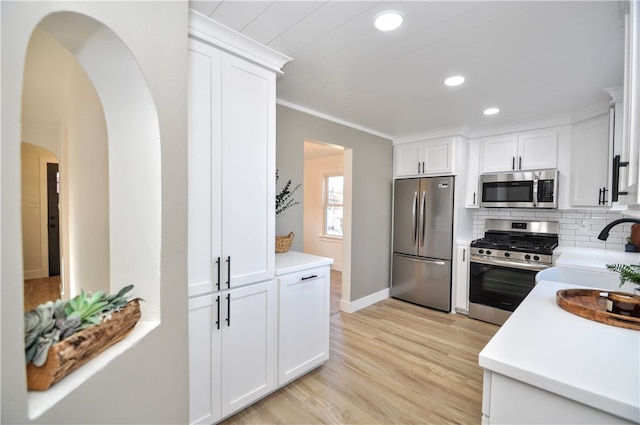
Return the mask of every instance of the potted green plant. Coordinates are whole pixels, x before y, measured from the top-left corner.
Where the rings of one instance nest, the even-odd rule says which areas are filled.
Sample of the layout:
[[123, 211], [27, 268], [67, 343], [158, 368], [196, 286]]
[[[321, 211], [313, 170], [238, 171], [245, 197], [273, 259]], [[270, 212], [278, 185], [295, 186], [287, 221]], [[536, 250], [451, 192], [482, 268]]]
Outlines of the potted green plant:
[[[608, 298], [607, 307], [607, 311], [618, 314], [636, 317], [640, 317], [640, 296], [621, 292], [610, 292], [607, 297]], [[608, 270], [618, 273], [620, 278], [620, 287], [627, 282], [629, 282], [636, 286], [635, 293], [640, 289], [640, 265], [616, 264], [606, 264]]]

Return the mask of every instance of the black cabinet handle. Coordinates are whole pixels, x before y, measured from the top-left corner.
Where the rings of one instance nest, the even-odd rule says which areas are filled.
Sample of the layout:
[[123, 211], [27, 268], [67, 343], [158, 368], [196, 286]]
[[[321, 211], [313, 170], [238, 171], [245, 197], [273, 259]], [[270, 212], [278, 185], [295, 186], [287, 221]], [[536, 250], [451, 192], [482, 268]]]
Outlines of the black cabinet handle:
[[217, 311], [217, 319], [216, 323], [217, 329], [220, 329], [220, 296], [218, 296], [216, 297]]
[[619, 199], [619, 195], [626, 195], [629, 193], [626, 191], [619, 191], [619, 187], [620, 167], [626, 167], [630, 164], [627, 162], [620, 162], [620, 155], [615, 155], [613, 159], [613, 163], [612, 172], [613, 173], [612, 180], [612, 190], [611, 188], [612, 196], [612, 202], [617, 202]]
[[227, 326], [230, 326], [230, 294], [227, 294], [226, 298], [227, 300], [227, 319], [226, 317]]
[[522, 158], [523, 157], [519, 156], [519, 165], [518, 169], [521, 170], [522, 168]]
[[420, 172], [421, 167], [421, 163], [419, 161], [418, 163], [418, 174], [420, 174], [421, 170]]
[[473, 196], [473, 205], [476, 205], [476, 194], [474, 191]]
[[601, 188], [600, 187], [599, 192], [598, 205], [602, 205], [603, 189]]
[[462, 262], [466, 262], [466, 249], [463, 248]]
[[426, 171], [425, 167], [425, 163], [423, 160], [422, 165], [422, 173], [425, 173]]
[[217, 283], [216, 285], [218, 290], [220, 290], [220, 282], [221, 270], [221, 266], [220, 257], [217, 257], [216, 263], [217, 265]]
[[302, 277], [301, 279], [302, 281], [310, 279], [316, 278], [319, 276], [315, 274], [313, 275], [311, 275], [306, 277]]
[[231, 271], [230, 273], [231, 265], [231, 260], [229, 255], [226, 260], [227, 264], [227, 278], [226, 285], [227, 283], [227, 288], [230, 288], [230, 281]]
[[515, 157], [512, 157], [512, 170], [515, 170]]

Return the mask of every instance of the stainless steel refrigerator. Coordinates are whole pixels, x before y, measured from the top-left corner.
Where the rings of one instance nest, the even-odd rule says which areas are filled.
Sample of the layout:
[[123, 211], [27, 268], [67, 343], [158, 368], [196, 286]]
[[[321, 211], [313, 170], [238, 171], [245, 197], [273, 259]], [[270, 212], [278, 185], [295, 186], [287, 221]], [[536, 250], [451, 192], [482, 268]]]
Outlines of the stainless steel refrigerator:
[[449, 312], [451, 308], [451, 270], [453, 222], [454, 177], [431, 177], [415, 179], [399, 179], [394, 182], [393, 255], [391, 296], [417, 304]]

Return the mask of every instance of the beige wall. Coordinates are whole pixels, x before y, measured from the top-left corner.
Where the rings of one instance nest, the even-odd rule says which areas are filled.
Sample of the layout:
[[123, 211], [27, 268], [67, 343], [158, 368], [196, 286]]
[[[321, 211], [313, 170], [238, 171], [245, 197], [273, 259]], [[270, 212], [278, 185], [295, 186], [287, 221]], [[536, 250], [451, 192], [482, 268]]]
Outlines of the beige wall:
[[[389, 288], [391, 218], [392, 160], [393, 151], [391, 140], [380, 137], [280, 105], [277, 106], [277, 165], [282, 176], [297, 181], [304, 181], [304, 140], [323, 142], [344, 147], [351, 152], [345, 151], [345, 155], [352, 154], [352, 211], [351, 246], [344, 245], [345, 270], [343, 274], [349, 274], [351, 285], [350, 295], [347, 301], [353, 301]], [[303, 234], [303, 208], [293, 208], [285, 214], [279, 215], [276, 222], [276, 230], [279, 235], [293, 230], [296, 234]], [[294, 250], [302, 250], [302, 240], [296, 239], [293, 245]], [[349, 256], [351, 260], [350, 266], [346, 264]]]

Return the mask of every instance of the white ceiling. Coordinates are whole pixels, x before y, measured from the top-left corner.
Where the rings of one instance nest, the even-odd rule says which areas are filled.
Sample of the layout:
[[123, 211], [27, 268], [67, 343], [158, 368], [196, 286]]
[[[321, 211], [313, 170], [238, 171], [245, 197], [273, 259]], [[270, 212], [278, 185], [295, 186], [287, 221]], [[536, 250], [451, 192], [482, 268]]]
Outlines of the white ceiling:
[[[468, 126], [472, 129], [551, 117], [580, 114], [606, 106], [605, 88], [623, 85], [624, 11], [619, 1], [497, 1], [248, 1], [189, 1], [191, 8], [294, 59], [284, 67], [285, 74], [278, 79], [277, 96], [280, 103], [307, 109], [339, 119], [380, 134], [394, 137], [443, 128]], [[389, 33], [377, 32], [372, 25], [374, 17], [386, 9], [404, 13], [405, 23], [400, 29]], [[443, 80], [452, 74], [462, 74], [468, 79], [464, 85], [454, 88], [444, 87]], [[481, 112], [489, 106], [498, 106], [502, 113], [487, 118]]]

